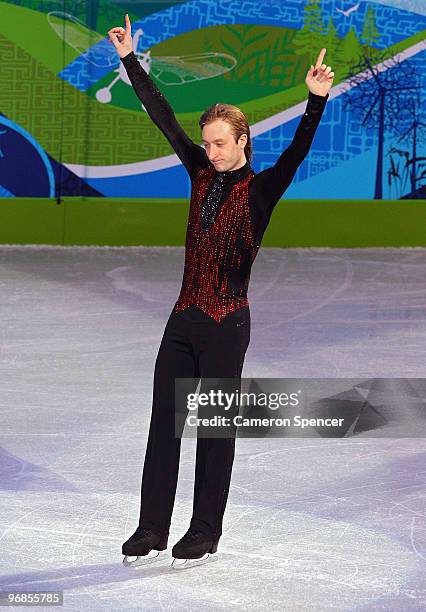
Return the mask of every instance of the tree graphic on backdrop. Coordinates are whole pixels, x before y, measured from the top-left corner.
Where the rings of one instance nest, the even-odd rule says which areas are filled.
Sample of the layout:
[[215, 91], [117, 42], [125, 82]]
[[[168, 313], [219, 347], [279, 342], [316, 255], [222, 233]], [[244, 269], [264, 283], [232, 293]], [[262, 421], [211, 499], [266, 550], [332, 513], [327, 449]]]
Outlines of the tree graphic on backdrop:
[[343, 38], [341, 42], [339, 56], [339, 61], [346, 71], [348, 66], [352, 62], [354, 57], [358, 57], [362, 52], [362, 46], [353, 27], [351, 27], [347, 33]]
[[[292, 42], [295, 56], [306, 55], [309, 59], [313, 48], [327, 47], [328, 57], [332, 58], [334, 70], [336, 74], [352, 60], [354, 56], [357, 56], [363, 47], [354, 26], [349, 26], [344, 36], [339, 36], [332, 16], [328, 16], [327, 25], [325, 22], [326, 16], [319, 0], [306, 0], [306, 4], [303, 10], [303, 25], [297, 32]], [[380, 35], [375, 22], [375, 10], [370, 6], [365, 13], [362, 33], [361, 37], [365, 45], [370, 46], [377, 45]]]
[[368, 45], [372, 47], [378, 45], [380, 37], [380, 34], [376, 26], [375, 19], [375, 12], [372, 7], [368, 7], [364, 18], [363, 31], [362, 29], [361, 38], [363, 44]]
[[335, 73], [336, 73], [335, 69], [339, 63], [339, 59], [341, 43], [339, 36], [332, 17], [330, 17], [328, 21], [327, 33], [321, 43], [321, 46], [327, 48], [327, 56], [333, 59], [333, 64]]
[[400, 118], [410, 98], [421, 88], [419, 76], [414, 66], [409, 60], [401, 61], [396, 58], [385, 58], [386, 51], [373, 50], [368, 51], [364, 49], [358, 57], [349, 68], [346, 78], [350, 86], [351, 90], [343, 95], [342, 106], [344, 110], [350, 111], [353, 117], [360, 120], [363, 127], [377, 130], [378, 140], [378, 150], [376, 168], [374, 199], [383, 199], [383, 164], [385, 137], [385, 131], [397, 132], [401, 129]]
[[324, 46], [324, 38], [327, 32], [327, 28], [325, 25], [323, 11], [318, 0], [308, 0], [306, 5], [303, 10], [303, 26], [297, 32], [293, 39], [294, 51], [295, 55], [311, 55], [312, 49], [320, 48]]
[[[396, 184], [399, 188], [399, 197], [405, 197], [414, 198], [421, 197], [422, 188], [426, 183], [426, 157], [422, 157], [418, 156], [417, 148], [418, 142], [421, 142], [426, 134], [426, 123], [423, 119], [422, 114], [422, 108], [420, 94], [417, 93], [408, 100], [406, 105], [403, 109], [399, 118], [398, 130], [402, 133], [396, 142], [399, 146], [393, 146], [389, 151], [390, 163], [390, 167], [388, 171], [388, 182], [389, 188]], [[402, 195], [405, 191], [407, 182], [409, 183], [410, 191], [407, 196]], [[401, 149], [399, 143], [407, 142], [408, 150]]]

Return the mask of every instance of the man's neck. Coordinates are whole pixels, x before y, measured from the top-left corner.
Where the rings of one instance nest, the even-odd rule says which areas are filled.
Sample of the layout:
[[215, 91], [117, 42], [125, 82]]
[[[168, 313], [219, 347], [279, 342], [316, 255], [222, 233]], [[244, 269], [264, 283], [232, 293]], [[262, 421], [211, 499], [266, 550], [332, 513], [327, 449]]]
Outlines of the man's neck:
[[244, 155], [244, 159], [237, 163], [237, 165], [228, 170], [222, 172], [230, 173], [235, 172], [240, 169], [247, 165], [247, 161]]

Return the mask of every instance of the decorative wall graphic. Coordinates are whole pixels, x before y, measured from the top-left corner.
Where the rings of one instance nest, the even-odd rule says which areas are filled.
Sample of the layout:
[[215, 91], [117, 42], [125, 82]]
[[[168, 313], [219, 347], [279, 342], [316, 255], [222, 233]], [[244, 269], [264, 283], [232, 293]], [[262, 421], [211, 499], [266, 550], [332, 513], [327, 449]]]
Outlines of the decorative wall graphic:
[[[39, 197], [46, 194], [50, 197], [54, 197], [55, 185], [53, 169], [46, 153], [37, 141], [24, 129], [3, 116], [0, 116], [0, 161], [2, 170], [0, 183], [2, 188], [9, 193], [8, 197], [17, 196], [32, 196]], [[25, 180], [23, 181], [22, 170], [25, 172]], [[24, 171], [28, 167], [28, 172]]]
[[[157, 81], [166, 85], [183, 85], [190, 82], [213, 78], [231, 70], [236, 65], [237, 60], [229, 54], [215, 52], [211, 52], [181, 56], [164, 56], [159, 58], [151, 57], [151, 50], [144, 53], [138, 51], [140, 40], [144, 31], [140, 28], [133, 34], [133, 49], [143, 69], [149, 74], [153, 75]], [[112, 101], [111, 89], [116, 82], [121, 81], [131, 87], [131, 83], [123, 64], [121, 63], [115, 72], [119, 73], [110, 84], [96, 92], [96, 99], [102, 103], [108, 103]], [[141, 107], [145, 110], [142, 103]]]
[[[104, 36], [91, 30], [76, 17], [68, 13], [60, 11], [50, 11], [47, 15], [49, 25], [52, 29], [64, 43], [70, 46], [81, 56], [87, 61], [99, 67], [110, 67], [112, 66], [110, 53], [102, 54], [99, 49], [95, 47], [96, 43], [100, 42], [104, 40]], [[95, 54], [91, 48], [96, 50]]]
[[[132, 2], [130, 16], [133, 26], [133, 44], [140, 61], [171, 104], [180, 123], [194, 141], [200, 142], [198, 119], [205, 108], [218, 100], [237, 105], [248, 115], [254, 146], [253, 166], [256, 172], [270, 166], [290, 143], [306, 104], [307, 94], [303, 79], [313, 50], [325, 46], [336, 75], [325, 112], [307, 159], [301, 165], [285, 198], [322, 199], [391, 199], [424, 198], [426, 178], [425, 108], [424, 101], [426, 65], [426, 12], [416, 0], [248, 0], [240, 5], [222, 0]], [[139, 197], [188, 197], [189, 179], [166, 139], [147, 117], [108, 38], [107, 29], [124, 22], [123, 4], [112, 0], [15, 0], [0, 3], [0, 50], [4, 59], [0, 76], [0, 113], [12, 124], [31, 136], [51, 163], [53, 182], [39, 180], [35, 166], [25, 187], [27, 196], [88, 195]], [[16, 142], [3, 132], [0, 136], [0, 197], [15, 197], [21, 192], [13, 185], [19, 154]]]

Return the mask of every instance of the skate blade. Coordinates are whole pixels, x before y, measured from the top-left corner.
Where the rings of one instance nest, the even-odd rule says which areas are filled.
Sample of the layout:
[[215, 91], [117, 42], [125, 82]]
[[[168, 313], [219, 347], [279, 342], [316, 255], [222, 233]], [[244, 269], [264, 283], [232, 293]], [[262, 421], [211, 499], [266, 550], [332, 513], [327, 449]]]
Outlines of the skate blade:
[[162, 559], [166, 556], [166, 551], [157, 551], [153, 550], [147, 555], [134, 557], [126, 555], [123, 560], [123, 566], [131, 568], [135, 568], [147, 565]]
[[185, 569], [196, 566], [211, 562], [219, 560], [217, 554], [206, 553], [203, 557], [196, 559], [180, 559], [174, 558], [171, 565], [172, 568], [178, 570]]

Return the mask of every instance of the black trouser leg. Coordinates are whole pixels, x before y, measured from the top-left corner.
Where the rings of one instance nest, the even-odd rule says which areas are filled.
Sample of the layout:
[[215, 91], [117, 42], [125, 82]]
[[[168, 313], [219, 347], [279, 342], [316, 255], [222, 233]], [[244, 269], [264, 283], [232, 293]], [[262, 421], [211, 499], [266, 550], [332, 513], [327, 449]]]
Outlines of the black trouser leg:
[[[235, 450], [235, 438], [206, 438], [198, 437], [197, 444], [193, 511], [191, 527], [199, 529], [217, 541], [222, 533], [222, 522], [228, 496]], [[195, 342], [197, 365], [201, 378], [234, 378], [232, 389], [240, 388], [240, 380], [245, 354], [250, 340], [250, 314], [248, 307], [234, 312], [223, 319], [219, 325], [215, 324], [209, 328], [200, 328]]]
[[196, 376], [194, 356], [188, 340], [188, 323], [181, 315], [171, 314], [165, 328], [155, 364], [153, 390], [152, 412], [142, 478], [141, 494], [140, 525], [151, 529], [159, 535], [167, 535], [169, 531], [176, 490], [180, 456], [181, 438], [175, 438], [175, 377], [192, 378]]
[[[142, 480], [141, 497], [140, 525], [149, 528], [160, 535], [168, 535], [175, 497], [179, 466], [181, 439], [175, 437], [175, 378], [218, 377], [239, 379], [250, 335], [250, 316], [248, 307], [237, 310], [218, 323], [194, 306], [179, 313], [170, 315], [163, 335], [155, 365], [152, 412]], [[235, 438], [199, 439], [197, 443], [193, 514], [191, 525], [216, 538], [221, 537], [222, 521], [228, 494], [234, 456]]]

